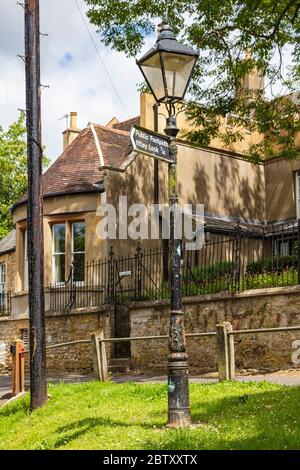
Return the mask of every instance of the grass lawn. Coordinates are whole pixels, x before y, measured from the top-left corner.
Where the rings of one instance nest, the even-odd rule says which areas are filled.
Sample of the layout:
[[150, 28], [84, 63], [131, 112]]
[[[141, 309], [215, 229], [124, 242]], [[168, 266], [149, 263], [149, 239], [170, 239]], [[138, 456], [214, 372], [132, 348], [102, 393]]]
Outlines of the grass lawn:
[[122, 384], [89, 382], [91, 383], [71, 385], [49, 385], [50, 397], [45, 407], [30, 414], [29, 409], [29, 396], [25, 396], [0, 409], [0, 449], [149, 449], [153, 450], [234, 449], [300, 449], [300, 388], [275, 385], [267, 383], [228, 383], [204, 385], [192, 384], [190, 388], [191, 407], [193, 419], [198, 425], [191, 429], [171, 430], [164, 427], [166, 421], [167, 389], [166, 385], [156, 384]]

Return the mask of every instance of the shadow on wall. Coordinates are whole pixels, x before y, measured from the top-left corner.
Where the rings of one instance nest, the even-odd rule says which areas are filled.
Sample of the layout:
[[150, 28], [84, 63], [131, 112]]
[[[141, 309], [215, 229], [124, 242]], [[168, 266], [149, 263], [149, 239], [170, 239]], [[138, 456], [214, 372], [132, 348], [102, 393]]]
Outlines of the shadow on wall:
[[[119, 173], [111, 171], [109, 174], [109, 185], [110, 189], [108, 197], [108, 202], [112, 202], [115, 207], [118, 208], [119, 200], [119, 196], [127, 196], [128, 200], [128, 207], [133, 204], [145, 204], [150, 214], [150, 206], [154, 201], [154, 161], [149, 157], [139, 155], [135, 160], [127, 169], [124, 173]], [[121, 254], [133, 252], [136, 248], [137, 240], [123, 240], [119, 239], [115, 241], [108, 240], [108, 244], [115, 247], [115, 252]], [[159, 190], [163, 202], [167, 187], [167, 181], [166, 177], [167, 165], [164, 166], [160, 163], [159, 174]], [[143, 240], [142, 243], [145, 248], [153, 246], [158, 246], [158, 241], [151, 242], [151, 240]], [[129, 216], [128, 223], [132, 220]], [[118, 215], [117, 220], [118, 223]]]
[[[205, 212], [208, 212], [252, 219], [265, 220], [265, 212], [264, 179], [260, 167], [249, 164], [249, 172], [251, 177], [241, 174], [241, 164], [245, 163], [233, 158], [224, 157], [213, 164], [213, 170], [210, 175], [202, 162], [195, 162], [193, 173], [194, 190], [194, 195], [190, 195], [187, 202], [193, 204], [204, 204], [205, 208]], [[179, 188], [180, 194], [183, 194], [183, 187], [181, 182]]]

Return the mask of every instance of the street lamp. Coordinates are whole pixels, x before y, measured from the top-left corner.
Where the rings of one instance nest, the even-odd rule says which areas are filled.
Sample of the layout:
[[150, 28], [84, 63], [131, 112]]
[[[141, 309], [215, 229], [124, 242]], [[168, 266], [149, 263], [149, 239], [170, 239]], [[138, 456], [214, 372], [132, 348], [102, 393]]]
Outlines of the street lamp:
[[158, 28], [158, 37], [156, 43], [137, 63], [157, 103], [164, 103], [168, 111], [165, 132], [170, 138], [170, 153], [173, 157], [173, 163], [169, 164], [169, 206], [175, 210], [170, 210], [170, 240], [171, 262], [171, 304], [168, 363], [168, 425], [176, 427], [187, 426], [191, 421], [189, 402], [189, 392], [188, 369], [184, 325], [184, 314], [182, 308], [181, 275], [180, 271], [181, 253], [180, 239], [176, 237], [175, 222], [178, 218], [179, 209], [178, 204], [177, 177], [176, 169], [177, 147], [175, 140], [179, 130], [176, 124], [175, 104], [183, 100], [191, 78], [199, 53], [180, 43], [176, 39], [173, 31], [165, 17]]
[[177, 41], [173, 31], [165, 17], [162, 22], [158, 27], [158, 37], [155, 45], [136, 62], [139, 67], [157, 103], [165, 103], [169, 114], [167, 121], [166, 134], [176, 138], [178, 131], [176, 124], [175, 109], [174, 105], [178, 102], [183, 100], [191, 78], [199, 53], [187, 46]]

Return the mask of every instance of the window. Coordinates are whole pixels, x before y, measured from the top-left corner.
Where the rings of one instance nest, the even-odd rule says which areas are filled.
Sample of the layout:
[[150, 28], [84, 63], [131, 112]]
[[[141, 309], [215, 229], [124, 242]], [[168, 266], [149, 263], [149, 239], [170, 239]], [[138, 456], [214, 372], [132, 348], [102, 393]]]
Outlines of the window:
[[73, 273], [74, 277], [74, 281], [79, 282], [84, 282], [84, 275], [85, 253], [85, 226], [84, 222], [76, 222], [72, 224], [72, 260], [74, 268], [74, 272]]
[[28, 290], [28, 234], [27, 230], [25, 230], [24, 235], [24, 287], [23, 285], [24, 290]]
[[52, 279], [53, 283], [61, 283], [65, 282], [65, 269], [66, 247], [66, 226], [63, 222], [59, 224], [54, 224], [52, 227]]
[[20, 331], [21, 335], [21, 339], [24, 343], [24, 349], [27, 350], [29, 349], [29, 333], [28, 329], [21, 329]]
[[0, 292], [5, 292], [6, 276], [6, 267], [5, 263], [1, 263], [0, 266]]
[[0, 266], [0, 307], [4, 305], [5, 298], [6, 282], [6, 267], [5, 263], [1, 263]]
[[296, 216], [299, 220], [300, 218], [300, 171], [299, 171], [295, 173], [295, 189], [296, 211]]
[[288, 256], [290, 251], [289, 248], [289, 241], [281, 241], [283, 242], [279, 243], [280, 251], [280, 256]]
[[293, 241], [291, 240], [281, 240], [279, 239], [274, 242], [273, 248], [273, 252], [274, 256], [288, 256], [292, 254], [293, 246]]

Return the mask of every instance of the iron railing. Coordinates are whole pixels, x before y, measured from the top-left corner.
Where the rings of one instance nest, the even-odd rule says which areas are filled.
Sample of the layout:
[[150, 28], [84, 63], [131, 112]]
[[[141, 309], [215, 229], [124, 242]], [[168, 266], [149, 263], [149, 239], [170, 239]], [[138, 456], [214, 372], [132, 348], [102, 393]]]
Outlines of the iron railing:
[[0, 292], [0, 317], [6, 316], [10, 316], [11, 314], [11, 292]]
[[[297, 285], [300, 281], [300, 225], [298, 221], [292, 221], [269, 226], [253, 226], [251, 230], [238, 224], [235, 229], [225, 234], [205, 233], [205, 242], [199, 250], [186, 250], [183, 242], [181, 267], [183, 296], [203, 295], [224, 292], [234, 292], [252, 289]], [[50, 310], [61, 310], [84, 307], [93, 307], [129, 301], [158, 300], [170, 298], [170, 256], [168, 246], [164, 243], [164, 248], [142, 249], [139, 243], [134, 254], [126, 256], [115, 256], [112, 249], [107, 259], [87, 263], [83, 266], [72, 266], [67, 282], [50, 286]]]

